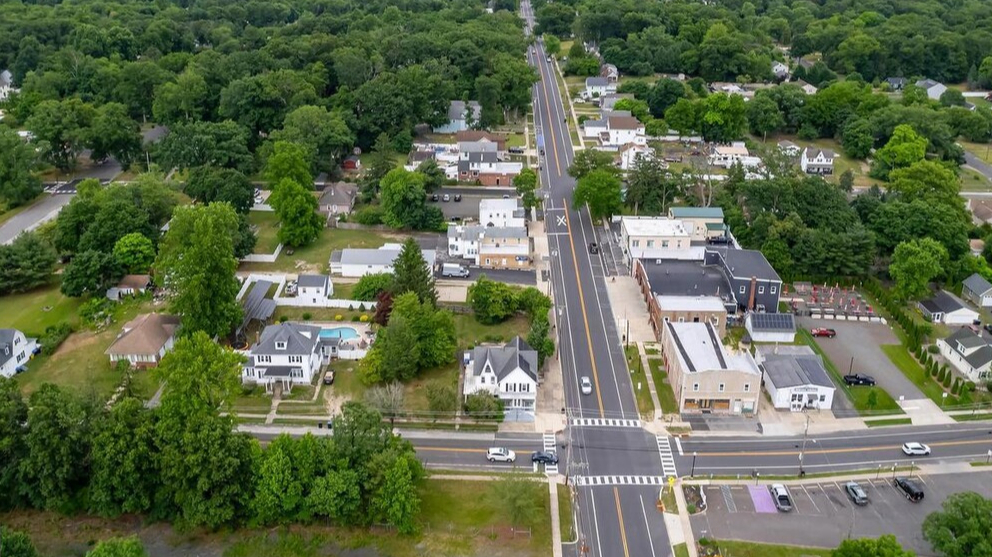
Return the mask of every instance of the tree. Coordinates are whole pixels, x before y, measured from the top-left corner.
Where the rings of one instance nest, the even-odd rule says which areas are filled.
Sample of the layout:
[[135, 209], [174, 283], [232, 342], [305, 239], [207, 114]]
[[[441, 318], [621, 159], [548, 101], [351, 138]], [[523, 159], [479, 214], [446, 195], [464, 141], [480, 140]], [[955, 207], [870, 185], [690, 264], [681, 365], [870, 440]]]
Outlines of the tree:
[[890, 172], [895, 169], [908, 167], [915, 163], [923, 160], [925, 156], [927, 147], [927, 139], [919, 135], [911, 126], [903, 124], [895, 127], [893, 134], [885, 146], [876, 152], [871, 172], [872, 176], [884, 180], [888, 179]]
[[862, 118], [855, 118], [847, 122], [843, 129], [841, 141], [844, 151], [848, 156], [858, 159], [864, 159], [868, 157], [875, 141], [873, 128], [869, 120]]
[[94, 511], [102, 516], [113, 517], [124, 513], [135, 514], [147, 512], [151, 509], [158, 486], [158, 476], [153, 417], [140, 400], [128, 397], [116, 403], [111, 409], [108, 415], [98, 422], [92, 448], [93, 476], [90, 482], [90, 502]]
[[23, 532], [12, 530], [0, 525], [0, 547], [2, 547], [4, 557], [38, 557], [38, 553], [29, 536]]
[[418, 370], [418, 362], [421, 357], [416, 334], [412, 324], [404, 317], [392, 315], [389, 320], [389, 326], [381, 330], [373, 348], [360, 364], [360, 370], [363, 382], [370, 384], [386, 381], [404, 381], [413, 378]]
[[923, 522], [923, 537], [930, 542], [936, 551], [946, 557], [976, 557], [992, 555], [992, 543], [987, 532], [992, 531], [992, 501], [974, 492], [954, 493], [942, 503], [941, 510], [929, 514]]
[[849, 193], [853, 191], [853, 187], [855, 182], [854, 172], [850, 169], [846, 169], [839, 177], [839, 185], [842, 190]]
[[394, 263], [394, 275], [395, 279], [391, 294], [396, 297], [406, 292], [414, 292], [422, 302], [429, 303], [436, 306], [437, 302], [437, 293], [432, 269], [428, 268], [421, 249], [414, 238], [406, 238], [401, 250]]
[[152, 111], [156, 122], [168, 125], [184, 122], [198, 121], [203, 120], [206, 112], [205, 100], [209, 97], [207, 84], [203, 76], [191, 68], [187, 68], [184, 72], [177, 76], [175, 81], [161, 84], [155, 91]]
[[148, 554], [140, 540], [136, 536], [125, 538], [112, 538], [98, 542], [92, 551], [86, 552], [86, 557], [147, 557]]
[[751, 102], [747, 103], [746, 112], [747, 119], [752, 133], [762, 136], [763, 140], [767, 140], [767, 134], [784, 127], [785, 121], [782, 113], [773, 99], [764, 95], [755, 97]]
[[171, 127], [169, 132], [155, 147], [155, 158], [163, 169], [173, 169], [182, 170], [203, 166], [208, 166], [237, 169], [242, 172], [250, 172], [254, 159], [248, 148], [249, 139], [248, 130], [234, 122], [228, 120], [217, 123], [198, 121], [190, 123], [180, 123]]
[[97, 295], [102, 294], [110, 286], [117, 283], [124, 273], [122, 268], [112, 254], [93, 250], [89, 250], [76, 255], [70, 262], [65, 269], [60, 289], [63, 294], [70, 297], [79, 297], [86, 294]]
[[527, 343], [538, 352], [538, 364], [541, 368], [546, 358], [554, 353], [554, 341], [549, 337], [550, 329], [550, 322], [546, 313], [542, 315], [534, 315], [531, 319], [531, 326], [526, 339]]
[[28, 409], [17, 383], [13, 378], [0, 377], [0, 439], [4, 439], [0, 444], [0, 491], [6, 495], [0, 499], [0, 509], [5, 510], [14, 506], [19, 502], [19, 468], [21, 460], [26, 456], [27, 448], [25, 442], [26, 431], [23, 425], [27, 421]]
[[603, 170], [595, 170], [578, 180], [573, 196], [573, 208], [579, 209], [584, 205], [588, 205], [591, 216], [595, 219], [604, 218], [617, 214], [622, 210], [621, 189], [621, 182], [614, 172]]
[[115, 243], [113, 249], [113, 258], [125, 273], [135, 273], [146, 272], [154, 262], [155, 256], [155, 250], [151, 240], [140, 233], [134, 232], [124, 236]]
[[354, 523], [359, 521], [359, 514], [362, 506], [360, 481], [358, 474], [351, 470], [344, 469], [340, 470], [329, 470], [322, 476], [317, 478], [306, 500], [306, 506], [313, 515], [322, 516], [345, 523]]
[[955, 106], [965, 107], [966, 101], [962, 92], [956, 89], [951, 89], [949, 88], [940, 95], [939, 101], [941, 105], [946, 107]]
[[442, 414], [453, 414], [457, 408], [457, 396], [454, 389], [451, 386], [435, 380], [427, 385], [427, 393], [428, 409], [436, 416]]
[[96, 160], [103, 160], [112, 155], [126, 171], [142, 152], [142, 139], [138, 124], [130, 116], [125, 106], [118, 103], [107, 103], [96, 109], [88, 135], [87, 142], [92, 150], [91, 159]]
[[636, 214], [667, 214], [668, 207], [676, 200], [685, 196], [687, 189], [683, 175], [669, 172], [664, 162], [657, 156], [651, 157], [640, 157], [627, 175], [627, 189], [624, 200], [627, 205], [633, 208]]
[[403, 534], [412, 534], [417, 530], [415, 521], [420, 509], [420, 499], [417, 491], [419, 482], [424, 475], [422, 466], [415, 456], [408, 453], [397, 457], [386, 471], [371, 495], [369, 503], [370, 510], [374, 517], [396, 526], [398, 531]]
[[12, 128], [0, 127], [0, 197], [9, 208], [18, 207], [34, 199], [42, 192], [41, 181], [33, 173], [39, 163], [38, 151], [28, 142], [23, 141]]
[[402, 411], [404, 407], [404, 390], [402, 385], [396, 381], [375, 386], [366, 391], [365, 396], [366, 403], [371, 407], [377, 410], [386, 417], [389, 418], [392, 426], [394, 420]]
[[424, 228], [427, 211], [426, 202], [426, 193], [424, 185], [424, 175], [418, 172], [410, 172], [400, 167], [389, 172], [380, 182], [380, 192], [381, 202], [384, 212], [383, 223], [396, 228], [403, 228], [420, 229]]
[[650, 109], [647, 102], [642, 100], [636, 99], [622, 98], [615, 103], [614, 110], [630, 111], [633, 117], [637, 118], [641, 123], [645, 123], [651, 119]]
[[541, 38], [544, 42], [545, 52], [549, 55], [553, 56], [557, 55], [560, 51], [561, 43], [560, 39], [556, 36], [551, 34], [546, 34]]
[[535, 208], [538, 202], [536, 193], [538, 178], [537, 174], [532, 168], [524, 168], [518, 175], [513, 178], [513, 182], [517, 195], [521, 197], [524, 208], [528, 210]]
[[[277, 141], [273, 147], [273, 151], [266, 162], [263, 176], [270, 186], [274, 186], [285, 179], [291, 180], [308, 189], [313, 189], [313, 177], [310, 170], [311, 166], [310, 157], [305, 146], [300, 144], [283, 141]], [[277, 206], [272, 206], [278, 210]]]
[[183, 192], [202, 203], [223, 202], [230, 203], [238, 214], [245, 214], [254, 206], [254, 187], [246, 175], [236, 169], [205, 166], [192, 169]]
[[889, 174], [889, 191], [897, 193], [901, 199], [907, 202], [911, 202], [918, 199], [946, 204], [955, 207], [961, 207], [959, 180], [955, 172], [935, 161], [921, 160], [907, 167], [892, 169]]
[[948, 254], [946, 248], [935, 240], [928, 238], [922, 238], [902, 242], [895, 249], [889, 269], [889, 273], [896, 282], [895, 290], [901, 298], [911, 300], [921, 298], [927, 294], [929, 282], [943, 273], [945, 264], [948, 260]]
[[324, 222], [321, 216], [317, 213], [318, 205], [317, 199], [302, 186], [290, 180], [284, 180], [279, 184], [280, 192], [277, 213], [281, 221], [281, 225], [278, 231], [279, 242], [292, 247], [299, 247], [308, 245], [318, 238], [324, 227]]
[[361, 301], [375, 301], [382, 292], [389, 290], [393, 283], [395, 276], [391, 273], [370, 273], [362, 276], [355, 285], [352, 291], [351, 297], [356, 300]]
[[541, 510], [539, 503], [540, 495], [533, 482], [525, 478], [519, 473], [509, 473], [491, 485], [488, 495], [492, 502], [501, 509], [501, 513], [510, 523], [512, 527], [532, 525], [538, 517]]
[[418, 356], [416, 360], [418, 371], [434, 368], [451, 362], [457, 346], [456, 333], [452, 314], [448, 311], [437, 308], [429, 302], [421, 302], [412, 291], [394, 297], [391, 318], [402, 317], [411, 325], [417, 340]]
[[380, 182], [395, 166], [392, 148], [388, 135], [383, 133], [378, 136], [373, 146], [365, 172], [360, 183], [363, 198], [367, 203], [374, 199], [378, 194]]
[[688, 135], [692, 132], [698, 130], [700, 125], [699, 113], [694, 102], [686, 98], [679, 98], [676, 102], [667, 109], [664, 114], [664, 118], [670, 127], [684, 136]]
[[680, 99], [686, 97], [688, 93], [685, 86], [682, 82], [668, 78], [662, 78], [657, 81], [648, 94], [647, 101], [652, 115], [658, 118], [663, 118], [666, 111]]
[[[729, 95], [722, 93], [717, 93], [708, 96], [700, 101], [699, 116], [701, 133], [706, 141], [723, 142], [730, 142], [741, 138], [746, 130], [747, 124], [746, 108], [743, 97], [739, 95]], [[767, 120], [775, 120], [774, 114]], [[666, 115], [666, 120], [671, 121]]]
[[613, 155], [607, 152], [591, 149], [586, 149], [576, 153], [572, 164], [569, 168], [569, 174], [579, 180], [595, 170], [601, 170], [610, 172], [614, 174], [618, 172], [614, 163]]
[[424, 177], [424, 188], [426, 192], [432, 192], [442, 186], [447, 178], [444, 170], [438, 166], [437, 162], [433, 159], [427, 159], [417, 167], [416, 172]]
[[304, 487], [294, 473], [294, 467], [288, 445], [295, 442], [283, 434], [263, 453], [258, 471], [256, 490], [251, 501], [252, 510], [256, 520], [261, 524], [269, 524], [277, 522], [287, 522], [296, 516], [303, 501]]
[[914, 553], [903, 549], [894, 535], [888, 534], [875, 538], [869, 538], [849, 539], [845, 540], [831, 553], [831, 557], [914, 557]]
[[271, 135], [272, 140], [276, 142], [285, 141], [305, 146], [311, 154], [314, 171], [333, 169], [354, 144], [355, 138], [345, 121], [339, 113], [329, 111], [321, 106], [306, 105], [289, 112], [284, 119], [282, 129], [274, 131]]
[[503, 322], [514, 314], [517, 309], [516, 293], [507, 284], [488, 279], [485, 275], [481, 275], [474, 284], [468, 287], [467, 300], [471, 306], [476, 320], [482, 324], [491, 325]]
[[47, 283], [51, 278], [58, 259], [58, 255], [53, 247], [35, 232], [25, 232], [16, 237], [10, 245], [0, 245], [0, 295], [27, 291]]
[[63, 172], [74, 168], [79, 154], [87, 143], [88, 130], [94, 117], [94, 108], [77, 98], [73, 98], [60, 101], [48, 100], [40, 102], [24, 125], [33, 133], [36, 140], [43, 142], [46, 149], [44, 155], [46, 160]]
[[238, 233], [238, 219], [230, 205], [214, 203], [206, 206], [177, 207], [169, 229], [162, 241], [156, 267], [173, 293], [172, 310], [182, 316], [184, 332], [206, 331], [210, 335], [223, 336], [228, 335], [241, 320], [241, 308], [236, 298], [240, 285], [235, 276], [237, 261], [234, 257], [233, 236]]

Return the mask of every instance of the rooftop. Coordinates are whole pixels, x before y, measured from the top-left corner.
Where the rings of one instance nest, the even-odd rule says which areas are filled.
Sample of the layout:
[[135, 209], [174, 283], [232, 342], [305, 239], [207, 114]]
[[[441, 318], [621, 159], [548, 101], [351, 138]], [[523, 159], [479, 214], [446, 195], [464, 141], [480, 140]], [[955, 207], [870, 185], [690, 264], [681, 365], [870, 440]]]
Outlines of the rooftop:
[[949, 313], [965, 308], [964, 304], [953, 295], [943, 290], [938, 290], [932, 298], [920, 302], [920, 305], [924, 307], [929, 313]]
[[807, 385], [835, 388], [825, 369], [821, 358], [808, 346], [798, 346], [786, 351], [777, 349], [771, 350], [766, 354], [763, 349], [761, 353], [762, 362], [761, 367], [765, 370], [767, 379], [777, 388], [793, 387]]
[[251, 320], [254, 319], [263, 322], [268, 320], [274, 312], [275, 306], [274, 300], [267, 298], [267, 294], [273, 285], [272, 282], [264, 280], [257, 280], [248, 293], [242, 300], [242, 304], [244, 311], [243, 320], [241, 325], [238, 329], [238, 333], [244, 330]]
[[664, 311], [702, 311], [725, 312], [726, 308], [723, 301], [719, 297], [702, 295], [698, 296], [660, 295], [655, 295], [656, 299], [661, 310]]
[[105, 354], [132, 355], [156, 355], [179, 328], [180, 320], [177, 316], [155, 313], [141, 314], [124, 325], [123, 331], [105, 352]]
[[610, 116], [608, 120], [608, 126], [610, 129], [625, 130], [636, 130], [645, 126], [641, 122], [632, 116]]
[[588, 77], [585, 82], [587, 87], [593, 87], [598, 86], [600, 87], [609, 85], [610, 81], [604, 77]]
[[981, 337], [966, 327], [962, 327], [943, 340], [954, 350], [958, 351], [958, 343], [967, 350], [974, 350], [967, 355], [963, 354], [961, 355], [972, 368], [981, 368], [988, 364], [992, 359], [992, 347]]
[[666, 325], [679, 351], [678, 357], [683, 362], [685, 370], [691, 373], [708, 371], [727, 370], [740, 371], [760, 376], [760, 372], [757, 365], [747, 352], [730, 352], [722, 343], [715, 328], [710, 323], [678, 323], [668, 322]]
[[721, 207], [671, 207], [669, 210], [669, 216], [676, 219], [683, 218], [718, 218], [722, 220], [725, 216]]
[[745, 156], [749, 156], [749, 151], [743, 142], [738, 142], [731, 145], [719, 145], [714, 148], [714, 154], [728, 156], [732, 155]]
[[[363, 249], [347, 248], [340, 251], [340, 258], [337, 260], [343, 265], [380, 265], [387, 266], [391, 265], [402, 249], [389, 244], [377, 249]], [[425, 261], [429, 267], [433, 267], [435, 260], [436, 250], [422, 250]]]
[[760, 251], [725, 247], [706, 247], [707, 255], [706, 261], [710, 262], [714, 257], [725, 262], [727, 268], [734, 277], [740, 279], [749, 279], [753, 277], [760, 279], [782, 282], [780, 277]]
[[963, 286], [975, 293], [979, 294], [983, 294], [992, 289], [992, 284], [978, 273], [974, 273], [963, 281]]
[[639, 217], [625, 216], [621, 218], [621, 227], [629, 237], [654, 236], [677, 237], [690, 237], [682, 220], [676, 220], [665, 217]]
[[482, 199], [479, 205], [480, 215], [483, 213], [512, 212], [517, 210], [519, 206], [517, 198], [501, 199]]
[[660, 265], [648, 260], [642, 260], [643, 265], [653, 293], [657, 295], [670, 296], [714, 296], [720, 298], [727, 305], [732, 305], [735, 309], [737, 304], [730, 284], [726, 277], [716, 268], [712, 266], [706, 266], [700, 261], [665, 261]]
[[297, 283], [298, 287], [307, 288], [318, 288], [326, 286], [326, 285], [329, 280], [327, 275], [322, 275], [304, 274], [298, 276]]
[[263, 355], [308, 355], [312, 353], [319, 342], [320, 327], [289, 322], [266, 325], [258, 340], [250, 349], [252, 356]]
[[480, 376], [488, 363], [499, 380], [501, 380], [518, 368], [519, 368], [535, 381], [537, 381], [537, 352], [518, 336], [505, 345], [501, 346], [477, 346], [472, 350], [473, 375]]
[[758, 332], [796, 332], [796, 327], [794, 317], [792, 313], [764, 313], [750, 312], [747, 317], [752, 330]]

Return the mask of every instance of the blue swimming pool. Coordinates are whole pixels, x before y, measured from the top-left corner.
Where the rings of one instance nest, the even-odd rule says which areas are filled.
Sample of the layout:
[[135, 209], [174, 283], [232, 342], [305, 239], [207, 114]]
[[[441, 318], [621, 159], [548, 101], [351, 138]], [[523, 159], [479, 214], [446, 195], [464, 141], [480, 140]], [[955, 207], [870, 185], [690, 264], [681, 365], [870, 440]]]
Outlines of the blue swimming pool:
[[324, 328], [320, 330], [320, 338], [336, 338], [347, 339], [358, 338], [359, 335], [355, 329], [350, 327], [336, 327], [332, 328]]

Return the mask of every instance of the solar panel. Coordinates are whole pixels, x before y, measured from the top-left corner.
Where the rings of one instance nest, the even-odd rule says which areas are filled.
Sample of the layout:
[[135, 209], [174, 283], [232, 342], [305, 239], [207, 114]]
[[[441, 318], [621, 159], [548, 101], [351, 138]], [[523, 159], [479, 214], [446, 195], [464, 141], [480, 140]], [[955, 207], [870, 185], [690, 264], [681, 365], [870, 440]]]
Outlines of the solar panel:
[[754, 329], [784, 331], [794, 331], [795, 327], [794, 316], [789, 313], [752, 313], [750, 316], [752, 327]]

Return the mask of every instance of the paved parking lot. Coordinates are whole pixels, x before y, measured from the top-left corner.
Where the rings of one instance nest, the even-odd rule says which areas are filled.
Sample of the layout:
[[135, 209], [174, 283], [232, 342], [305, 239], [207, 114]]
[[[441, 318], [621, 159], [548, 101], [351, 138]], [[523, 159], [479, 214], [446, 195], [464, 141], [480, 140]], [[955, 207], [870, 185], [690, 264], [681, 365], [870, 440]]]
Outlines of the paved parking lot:
[[858, 481], [869, 497], [871, 503], [861, 508], [852, 503], [843, 488], [844, 482], [829, 481], [789, 487], [795, 509], [787, 514], [776, 511], [768, 495], [767, 486], [706, 486], [707, 511], [691, 518], [695, 536], [820, 547], [837, 547], [845, 538], [874, 537], [889, 533], [895, 534], [903, 546], [922, 555], [934, 555], [930, 545], [922, 537], [921, 524], [929, 513], [940, 509], [941, 504], [950, 494], [965, 491], [975, 491], [987, 497], [992, 496], [992, 485], [984, 474], [976, 473], [915, 477], [925, 491], [925, 499], [918, 503], [909, 502], [893, 485], [891, 472], [876, 479]]
[[866, 374], [875, 378], [878, 385], [886, 391], [897, 401], [901, 395], [907, 400], [922, 399], [926, 398], [912, 382], [897, 368], [880, 348], [883, 344], [899, 344], [898, 340], [887, 324], [825, 320], [802, 317], [798, 319], [799, 325], [808, 329], [812, 327], [824, 327], [833, 329], [838, 333], [834, 339], [820, 338], [815, 340], [842, 374], [846, 374], [850, 368], [853, 357], [853, 372]]

